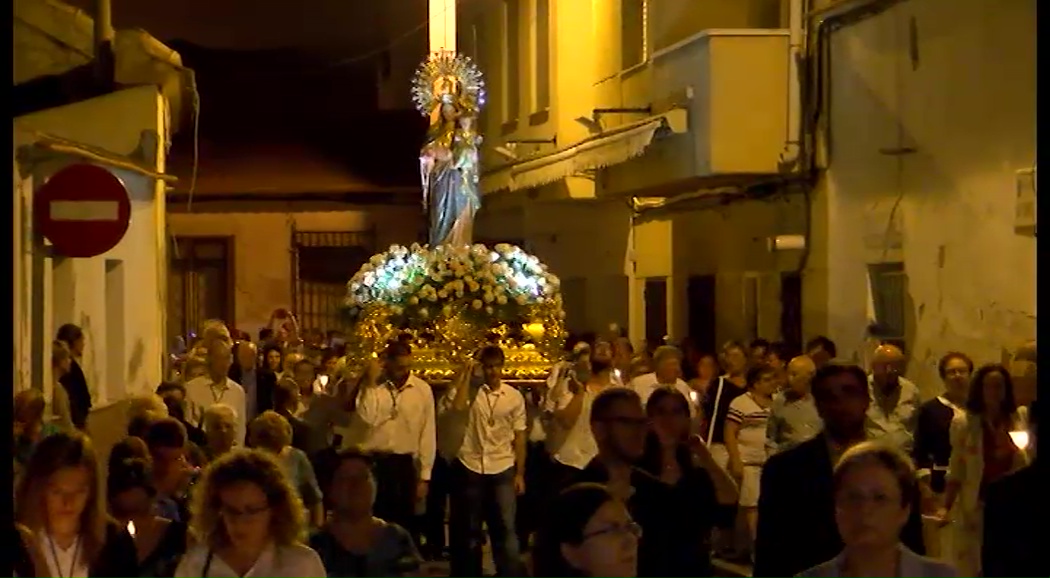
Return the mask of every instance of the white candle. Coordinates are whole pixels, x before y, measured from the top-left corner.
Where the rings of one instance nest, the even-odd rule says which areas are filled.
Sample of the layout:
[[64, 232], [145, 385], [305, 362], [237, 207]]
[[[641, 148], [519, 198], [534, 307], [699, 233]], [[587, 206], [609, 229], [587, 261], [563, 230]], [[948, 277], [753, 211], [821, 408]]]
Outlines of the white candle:
[[129, 521], [127, 525], [127, 530], [132, 537], [135, 537], [136, 533], [136, 531], [135, 526], [133, 521]]

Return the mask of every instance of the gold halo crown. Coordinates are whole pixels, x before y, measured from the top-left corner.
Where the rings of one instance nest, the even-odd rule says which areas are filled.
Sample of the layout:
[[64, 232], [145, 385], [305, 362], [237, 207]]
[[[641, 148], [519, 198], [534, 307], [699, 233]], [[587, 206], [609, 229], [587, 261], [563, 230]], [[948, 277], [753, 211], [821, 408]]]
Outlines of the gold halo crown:
[[442, 51], [433, 54], [417, 68], [412, 81], [412, 99], [418, 111], [425, 116], [430, 114], [439, 101], [449, 98], [457, 99], [471, 111], [478, 112], [485, 104], [486, 95], [483, 74], [473, 61], [467, 56], [448, 51]]

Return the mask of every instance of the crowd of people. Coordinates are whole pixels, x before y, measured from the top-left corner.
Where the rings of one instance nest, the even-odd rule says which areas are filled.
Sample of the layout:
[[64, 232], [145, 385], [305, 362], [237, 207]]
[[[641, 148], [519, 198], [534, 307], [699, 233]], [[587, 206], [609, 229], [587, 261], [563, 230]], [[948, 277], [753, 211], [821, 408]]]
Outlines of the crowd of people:
[[448, 560], [451, 576], [483, 576], [486, 543], [498, 576], [713, 576], [715, 557], [753, 565], [753, 576], [997, 576], [1050, 575], [1034, 550], [1036, 535], [1014, 519], [1034, 497], [1036, 346], [1021, 347], [1009, 368], [994, 363], [977, 368], [967, 355], [952, 351], [939, 361], [944, 393], [924, 402], [917, 386], [904, 376], [905, 356], [897, 345], [879, 344], [868, 369], [838, 361], [834, 342], [820, 336], [795, 353], [779, 342], [728, 343], [717, 353], [664, 345], [637, 352], [622, 334], [573, 336], [544, 384], [504, 380], [504, 351], [494, 343], [477, 350], [448, 384], [428, 383], [412, 372], [412, 338], [395, 340], [375, 359], [348, 359], [337, 333], [300, 339], [290, 315], [274, 314], [278, 322], [255, 341], [212, 320], [185, 349], [177, 377], [158, 386], [155, 394], [129, 399], [127, 435], [103, 456], [84, 432], [91, 398], [78, 362], [85, 334], [76, 326], [61, 327], [51, 357], [57, 383], [51, 400], [32, 388], [15, 394], [14, 432], [16, 576], [195, 576], [421, 576], [426, 561]]

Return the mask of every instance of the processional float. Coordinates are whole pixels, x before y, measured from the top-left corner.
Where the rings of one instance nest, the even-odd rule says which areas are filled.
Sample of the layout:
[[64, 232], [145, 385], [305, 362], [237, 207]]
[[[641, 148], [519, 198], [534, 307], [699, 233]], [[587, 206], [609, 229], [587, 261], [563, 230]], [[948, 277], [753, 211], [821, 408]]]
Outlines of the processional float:
[[511, 244], [501, 243], [491, 247], [472, 243], [473, 220], [480, 205], [478, 115], [486, 100], [483, 74], [469, 57], [449, 51], [436, 51], [417, 70], [412, 83], [412, 97], [417, 110], [430, 121], [419, 159], [423, 202], [429, 221], [428, 244], [392, 245], [387, 251], [374, 255], [348, 282], [344, 307], [354, 326], [348, 341], [354, 357], [361, 359], [378, 354], [390, 340], [408, 337], [413, 342], [415, 371], [430, 382], [441, 382], [451, 379], [462, 361], [486, 343], [496, 343], [506, 351], [505, 377], [512, 380], [542, 380], [560, 353], [565, 337], [563, 304], [559, 279], [536, 257]]

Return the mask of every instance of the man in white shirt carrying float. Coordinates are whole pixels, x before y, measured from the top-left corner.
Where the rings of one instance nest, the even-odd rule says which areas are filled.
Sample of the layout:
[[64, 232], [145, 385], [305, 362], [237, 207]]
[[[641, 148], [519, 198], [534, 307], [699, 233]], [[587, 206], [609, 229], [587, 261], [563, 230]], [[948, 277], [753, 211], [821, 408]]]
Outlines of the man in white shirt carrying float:
[[402, 342], [392, 342], [384, 352], [381, 367], [377, 360], [370, 364], [355, 398], [354, 407], [358, 418], [364, 426], [362, 448], [372, 453], [378, 489], [374, 509], [376, 517], [400, 525], [414, 534], [418, 533], [415, 511], [416, 503], [425, 499], [436, 455], [435, 404], [431, 386], [411, 372], [411, 348]]
[[525, 576], [515, 529], [516, 504], [517, 496], [524, 492], [524, 468], [526, 456], [526, 406], [522, 394], [502, 381], [502, 371], [505, 359], [503, 351], [497, 346], [487, 346], [468, 362], [441, 399], [438, 409], [439, 413], [453, 412], [460, 417], [462, 439], [456, 457], [451, 464], [450, 561], [451, 576], [473, 577], [482, 575], [482, 523], [487, 527], [498, 577]]

